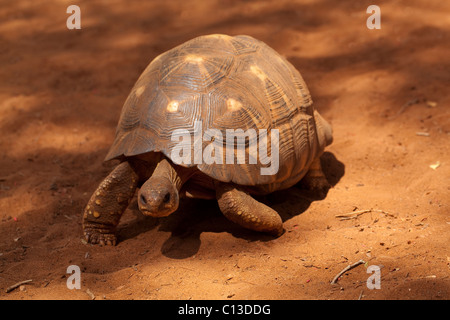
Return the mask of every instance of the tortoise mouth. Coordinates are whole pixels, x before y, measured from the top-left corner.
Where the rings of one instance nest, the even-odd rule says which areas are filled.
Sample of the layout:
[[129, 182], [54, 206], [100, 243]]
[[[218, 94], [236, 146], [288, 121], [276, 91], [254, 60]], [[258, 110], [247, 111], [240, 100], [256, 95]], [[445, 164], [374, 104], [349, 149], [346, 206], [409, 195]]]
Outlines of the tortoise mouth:
[[144, 206], [139, 205], [139, 209], [143, 215], [147, 216], [156, 217], [165, 217], [176, 211], [177, 208], [169, 204], [167, 204], [167, 205], [163, 207], [159, 206], [158, 207], [148, 206], [142, 207]]
[[176, 210], [168, 210], [164, 211], [158, 210], [149, 210], [146, 208], [139, 208], [140, 212], [146, 216], [157, 217], [164, 217], [168, 216]]

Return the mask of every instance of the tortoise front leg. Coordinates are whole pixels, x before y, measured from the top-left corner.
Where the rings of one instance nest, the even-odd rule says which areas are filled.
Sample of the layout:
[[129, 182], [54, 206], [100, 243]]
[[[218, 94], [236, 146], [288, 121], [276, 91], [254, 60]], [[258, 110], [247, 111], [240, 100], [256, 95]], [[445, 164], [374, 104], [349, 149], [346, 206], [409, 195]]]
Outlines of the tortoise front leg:
[[91, 197], [85, 209], [83, 217], [83, 231], [86, 239], [89, 243], [107, 245], [116, 245], [116, 228], [123, 213], [127, 207], [135, 192], [138, 182], [138, 176], [128, 162], [123, 162], [116, 167], [100, 184]]
[[246, 192], [231, 184], [217, 182], [216, 185], [216, 196], [220, 209], [226, 218], [246, 228], [261, 232], [265, 232], [279, 237], [284, 231], [281, 218], [275, 210], [256, 200]]

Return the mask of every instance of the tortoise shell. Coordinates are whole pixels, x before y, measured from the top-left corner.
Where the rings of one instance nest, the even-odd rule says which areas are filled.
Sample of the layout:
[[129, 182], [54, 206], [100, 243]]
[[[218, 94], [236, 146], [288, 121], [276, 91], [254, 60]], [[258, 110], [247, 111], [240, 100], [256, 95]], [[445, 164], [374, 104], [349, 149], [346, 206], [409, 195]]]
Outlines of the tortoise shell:
[[[194, 137], [196, 121], [201, 121], [201, 132], [211, 129], [219, 129], [224, 138], [202, 139], [201, 144], [202, 151], [211, 143], [225, 154], [225, 134], [227, 129], [254, 129], [257, 133], [266, 128], [268, 134], [274, 129], [278, 129], [279, 135], [278, 150], [279, 168], [275, 174], [262, 175], [260, 169], [269, 165], [257, 159], [257, 163], [215, 163], [183, 163], [183, 167], [197, 166], [198, 170], [215, 179], [247, 186], [268, 185], [271, 190], [289, 187], [299, 181], [307, 171], [312, 161], [322, 153], [325, 145], [318, 135], [315, 118], [320, 117], [314, 110], [309, 92], [299, 72], [285, 59], [264, 43], [249, 36], [208, 35], [195, 38], [160, 55], [153, 60], [136, 82], [123, 107], [113, 144], [105, 160], [128, 157], [151, 152], [161, 152], [171, 160], [174, 148], [180, 143], [172, 137], [176, 129], [184, 129]], [[244, 147], [247, 158], [250, 153], [250, 141], [246, 139]], [[197, 150], [192, 142], [192, 155]]]

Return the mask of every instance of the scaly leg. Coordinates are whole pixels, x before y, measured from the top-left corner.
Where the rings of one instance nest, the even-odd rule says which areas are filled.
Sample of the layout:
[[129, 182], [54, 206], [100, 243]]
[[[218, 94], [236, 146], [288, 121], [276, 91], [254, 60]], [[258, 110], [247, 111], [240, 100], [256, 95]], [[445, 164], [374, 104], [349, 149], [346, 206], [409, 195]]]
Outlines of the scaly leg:
[[277, 212], [264, 204], [256, 200], [247, 193], [237, 188], [233, 185], [225, 183], [216, 183], [216, 195], [219, 206], [226, 218], [246, 228], [257, 231], [269, 233], [275, 236], [280, 236], [284, 231], [281, 218]]
[[301, 183], [308, 189], [314, 192], [320, 193], [320, 195], [325, 195], [328, 190], [331, 187], [323, 172], [320, 161], [320, 158], [316, 158], [310, 166], [309, 170], [303, 178], [302, 177]]
[[116, 245], [116, 228], [123, 213], [127, 207], [135, 192], [139, 179], [137, 174], [133, 169], [128, 162], [122, 162], [103, 180], [91, 197], [85, 209], [83, 217], [83, 229], [86, 239], [89, 243], [107, 245]]

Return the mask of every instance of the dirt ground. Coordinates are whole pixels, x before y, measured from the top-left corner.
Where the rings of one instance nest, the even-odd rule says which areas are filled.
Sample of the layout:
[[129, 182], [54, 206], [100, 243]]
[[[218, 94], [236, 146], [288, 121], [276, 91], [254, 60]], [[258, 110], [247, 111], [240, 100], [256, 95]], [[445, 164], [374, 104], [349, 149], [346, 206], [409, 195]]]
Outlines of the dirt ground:
[[[141, 1], [76, 1], [81, 9], [81, 30], [68, 30], [66, 9], [73, 1], [0, 0], [0, 299], [242, 299], [450, 299], [450, 293], [450, 57], [450, 2], [438, 0], [418, 1], [341, 1], [315, 0], [239, 1], [227, 0]], [[213, 33], [247, 34], [265, 42], [287, 58], [302, 74], [311, 92], [316, 107], [334, 128], [334, 141], [322, 158], [327, 178], [333, 187], [321, 198], [299, 186], [267, 196], [263, 200], [282, 215], [286, 232], [276, 239], [240, 228], [222, 217], [215, 201], [187, 200], [182, 202], [178, 211], [169, 217], [156, 219], [141, 216], [134, 200], [120, 222], [118, 246], [112, 247], [87, 246], [82, 240], [81, 218], [83, 209], [95, 188], [114, 166], [102, 163], [113, 139], [121, 108], [134, 83], [149, 62], [159, 54], [196, 36]], [[368, 30], [366, 8], [373, 3], [381, 7], [381, 30]], [[81, 267], [81, 289], [69, 290], [66, 285], [70, 264]], [[380, 289], [369, 289], [367, 267], [378, 266], [381, 274]], [[362, 259], [366, 262], [343, 274], [335, 285], [329, 283], [344, 267]], [[368, 210], [353, 219], [341, 220], [337, 215], [362, 210]], [[23, 280], [33, 280], [6, 294], [5, 289]]]

